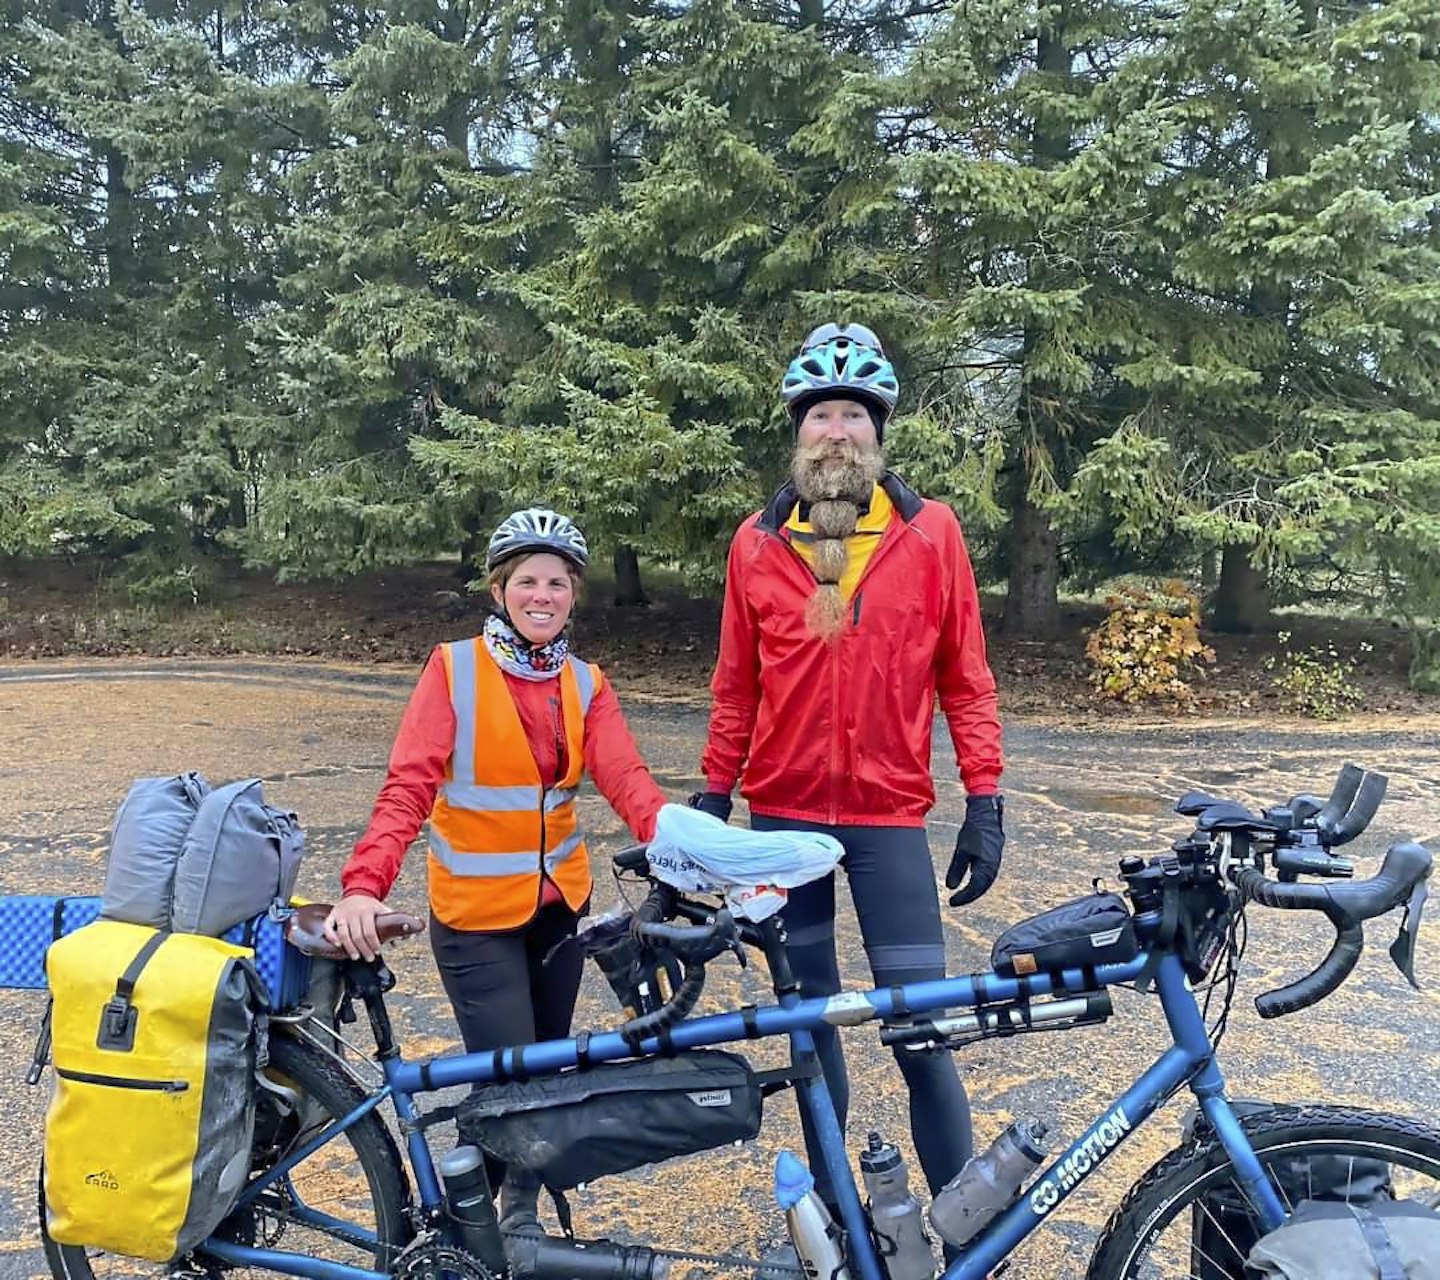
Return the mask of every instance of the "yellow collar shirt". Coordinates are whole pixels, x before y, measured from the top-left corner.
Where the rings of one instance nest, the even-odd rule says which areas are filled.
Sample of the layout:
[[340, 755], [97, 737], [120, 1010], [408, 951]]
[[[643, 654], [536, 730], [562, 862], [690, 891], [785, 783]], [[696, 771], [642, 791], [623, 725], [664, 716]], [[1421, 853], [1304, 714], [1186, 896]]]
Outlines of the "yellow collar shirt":
[[[849, 601], [869, 561], [895, 514], [892, 499], [878, 483], [872, 493], [868, 510], [859, 516], [854, 533], [845, 539], [847, 558], [846, 568], [839, 584], [842, 599]], [[810, 521], [801, 519], [801, 504], [797, 503], [785, 525], [790, 544], [813, 571], [813, 541], [815, 536]]]

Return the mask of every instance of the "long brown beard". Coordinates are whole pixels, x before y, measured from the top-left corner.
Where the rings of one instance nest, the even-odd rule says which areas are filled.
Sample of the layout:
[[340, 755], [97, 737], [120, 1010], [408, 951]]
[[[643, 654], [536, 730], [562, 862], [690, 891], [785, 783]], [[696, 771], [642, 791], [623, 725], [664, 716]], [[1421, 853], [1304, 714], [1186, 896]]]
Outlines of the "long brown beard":
[[792, 463], [792, 475], [798, 495], [810, 504], [809, 516], [813, 532], [813, 568], [818, 586], [806, 605], [805, 619], [810, 632], [827, 643], [834, 640], [843, 627], [844, 605], [839, 586], [849, 560], [845, 540], [855, 532], [862, 503], [868, 499], [884, 471], [884, 458], [878, 445], [864, 450], [847, 442], [825, 442], [813, 446], [796, 448]]

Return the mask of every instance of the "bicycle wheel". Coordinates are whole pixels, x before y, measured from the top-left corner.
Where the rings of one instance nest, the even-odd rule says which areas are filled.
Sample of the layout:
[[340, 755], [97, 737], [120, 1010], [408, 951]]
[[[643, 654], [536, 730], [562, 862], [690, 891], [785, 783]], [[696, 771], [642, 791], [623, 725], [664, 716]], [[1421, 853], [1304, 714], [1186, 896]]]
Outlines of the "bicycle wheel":
[[[1241, 1277], [1249, 1243], [1246, 1229], [1258, 1236], [1258, 1223], [1242, 1211], [1240, 1220], [1213, 1212], [1216, 1202], [1243, 1205], [1232, 1161], [1208, 1130], [1163, 1158], [1135, 1184], [1111, 1218], [1095, 1249], [1087, 1280], [1216, 1280], [1220, 1277]], [[1298, 1169], [1312, 1168], [1316, 1157], [1336, 1157], [1339, 1169], [1362, 1167], [1367, 1160], [1389, 1163], [1393, 1196], [1440, 1208], [1440, 1130], [1408, 1118], [1341, 1107], [1316, 1105], [1266, 1109], [1242, 1118], [1242, 1127], [1289, 1208], [1305, 1194], [1286, 1195], [1283, 1183]], [[1276, 1178], [1276, 1168], [1288, 1171], [1286, 1177]]]
[[[380, 1117], [373, 1112], [292, 1169], [288, 1176], [224, 1222], [216, 1235], [250, 1245], [279, 1249], [383, 1271], [410, 1237], [409, 1188], [395, 1143]], [[277, 1033], [270, 1039], [270, 1062], [264, 1074], [272, 1087], [259, 1089], [251, 1174], [265, 1171], [335, 1118], [346, 1115], [363, 1102], [364, 1095], [333, 1060], [310, 1044]], [[175, 1264], [154, 1264], [54, 1242], [46, 1233], [42, 1176], [40, 1196], [40, 1219], [45, 1255], [56, 1280], [158, 1280], [171, 1272]], [[195, 1269], [245, 1280], [274, 1279], [274, 1272], [246, 1267], [232, 1268], [197, 1257]], [[307, 1208], [347, 1224], [318, 1226], [304, 1216]]]

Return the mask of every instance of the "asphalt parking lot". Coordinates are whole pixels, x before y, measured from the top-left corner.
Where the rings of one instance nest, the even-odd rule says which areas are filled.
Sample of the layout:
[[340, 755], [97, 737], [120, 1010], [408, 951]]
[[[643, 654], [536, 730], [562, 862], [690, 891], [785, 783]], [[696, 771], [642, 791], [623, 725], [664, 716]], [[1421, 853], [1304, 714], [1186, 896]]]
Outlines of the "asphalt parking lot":
[[[300, 813], [309, 846], [299, 891], [320, 900], [337, 891], [339, 869], [368, 815], [413, 671], [259, 663], [96, 663], [0, 668], [0, 893], [99, 892], [110, 820], [131, 778], [194, 768], [214, 781], [263, 776], [268, 798]], [[1302, 790], [1321, 790], [1348, 759], [1389, 773], [1391, 794], [1371, 832], [1353, 846], [1369, 874], [1389, 839], [1440, 834], [1440, 733], [1412, 725], [1369, 723], [1260, 730], [1202, 723], [1077, 729], [1056, 721], [1006, 725], [1008, 850], [1002, 880], [982, 902], [946, 917], [951, 972], [985, 969], [992, 938], [1017, 919], [1084, 892], [1125, 854], [1158, 853], [1188, 828], [1169, 811], [1172, 798], [1195, 786], [1266, 804]], [[1354, 977], [1338, 995], [1299, 1017], [1262, 1024], [1249, 1001], [1309, 969], [1329, 944], [1315, 918], [1271, 912], [1252, 919], [1250, 950], [1223, 1056], [1234, 1095], [1345, 1102], [1431, 1115], [1440, 1091], [1440, 937], [1432, 921], [1420, 946], [1421, 993], [1408, 990], [1385, 956], [1392, 925], [1379, 925]], [[751, 1252], [782, 1230], [769, 1197], [769, 1170], [780, 1147], [799, 1147], [792, 1102], [776, 1098], [758, 1143], [676, 1163], [656, 1175], [613, 1179], [575, 1197], [582, 1234], [630, 1233], [678, 1248]], [[1164, 1048], [1164, 1028], [1153, 1000], [1121, 992], [1114, 1019], [1104, 1027], [988, 1043], [959, 1055], [983, 1142], [1018, 1114], [1043, 1116], [1068, 1142]], [[46, 1091], [22, 1083], [43, 1001], [38, 993], [0, 992], [0, 1059], [6, 1084], [0, 1147], [0, 1278], [46, 1275], [37, 1240], [34, 1191]], [[1132, 1138], [1105, 1170], [1062, 1207], [1015, 1261], [1014, 1277], [1082, 1276], [1094, 1234], [1129, 1182], [1177, 1141], [1182, 1107], [1174, 1104]], [[679, 799], [695, 788], [705, 708], [687, 700], [628, 699], [620, 689], [633, 730], [662, 787]], [[908, 1148], [908, 1112], [893, 1061], [868, 1027], [846, 1033], [852, 1080], [851, 1146], [873, 1127]], [[411, 1055], [440, 1053], [456, 1041], [423, 940], [395, 954], [397, 1020]], [[596, 910], [616, 900], [606, 856], [627, 839], [614, 815], [592, 791], [582, 801], [597, 879]], [[763, 971], [716, 965], [702, 1009], [765, 997]], [[944, 781], [933, 817], [930, 841], [942, 874], [964, 804], [958, 783]], [[614, 1025], [613, 1003], [598, 973], [586, 976], [576, 1027]], [[870, 985], [849, 905], [842, 908], [842, 967], [853, 987]], [[413, 856], [391, 901], [409, 910], [423, 910], [423, 859]], [[937, 777], [953, 777], [949, 742], [936, 736]], [[770, 1045], [760, 1047], [756, 1064], [771, 1065]]]

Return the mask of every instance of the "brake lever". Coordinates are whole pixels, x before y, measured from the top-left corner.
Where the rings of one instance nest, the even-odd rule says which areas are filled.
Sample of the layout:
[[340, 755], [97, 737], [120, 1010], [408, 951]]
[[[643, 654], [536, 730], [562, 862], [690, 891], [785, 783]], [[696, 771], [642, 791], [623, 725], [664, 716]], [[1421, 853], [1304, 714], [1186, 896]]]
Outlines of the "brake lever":
[[1413, 988], [1418, 990], [1420, 986], [1414, 972], [1414, 964], [1419, 928], [1425, 902], [1428, 896], [1428, 877], [1416, 883], [1406, 904], [1403, 918], [1396, 938], [1389, 948], [1389, 955], [1396, 966]]

